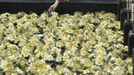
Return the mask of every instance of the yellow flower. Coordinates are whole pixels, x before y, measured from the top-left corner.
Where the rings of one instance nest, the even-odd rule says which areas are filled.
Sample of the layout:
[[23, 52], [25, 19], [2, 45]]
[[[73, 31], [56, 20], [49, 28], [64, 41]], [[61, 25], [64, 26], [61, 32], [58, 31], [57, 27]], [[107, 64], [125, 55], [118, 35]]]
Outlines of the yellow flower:
[[115, 40], [113, 35], [109, 35], [108, 38], [109, 43], [110, 42], [113, 42]]
[[89, 67], [88, 68], [93, 64], [90, 63], [93, 63], [89, 60], [91, 59], [86, 59], [86, 57], [83, 62], [85, 67]]
[[36, 60], [36, 61], [32, 63], [30, 67], [31, 67], [31, 71], [32, 71], [36, 73], [43, 74], [43, 75], [47, 73], [47, 72], [50, 68], [50, 66], [46, 64], [42, 61]]
[[98, 70], [98, 71], [95, 72], [95, 75], [104, 75], [103, 72]]
[[46, 53], [45, 55], [44, 53], [44, 60], [53, 60], [54, 59], [51, 54]]
[[[98, 75], [107, 75], [108, 73], [114, 75], [125, 75], [132, 74], [132, 62], [131, 58], [127, 58], [126, 60], [122, 60], [120, 57], [120, 53], [125, 51], [128, 50], [128, 47], [121, 44], [121, 43], [123, 39], [122, 37], [123, 33], [120, 29], [119, 31], [120, 26], [120, 22], [116, 21], [116, 17], [115, 14], [109, 12], [107, 13], [103, 11], [99, 12], [83, 14], [80, 12], [76, 12], [72, 15], [66, 14], [60, 15], [56, 12], [54, 12], [50, 13], [50, 15], [46, 12], [42, 13], [41, 16], [40, 16], [33, 12], [31, 14], [27, 14], [23, 12], [20, 12], [16, 14], [4, 13], [0, 15], [0, 68], [4, 70], [1, 71], [6, 73], [6, 75], [18, 75], [18, 73], [29, 72], [30, 72], [36, 75], [62, 75], [60, 74], [69, 75], [77, 75], [76, 71], [81, 71], [81, 75], [87, 75], [91, 73], [91, 74]], [[22, 68], [16, 67], [13, 61], [18, 61], [17, 65], [20, 64]], [[57, 65], [56, 66], [56, 69], [52, 68], [53, 64]], [[65, 61], [61, 64], [55, 64], [58, 63]], [[59, 47], [65, 47], [65, 52], [64, 49]], [[53, 54], [56, 54], [56, 57], [53, 56]], [[50, 61], [50, 63], [46, 62], [44, 61]]]
[[12, 63], [4, 60], [2, 60], [1, 64], [1, 68], [6, 72], [12, 73], [16, 72], [14, 67]]
[[82, 48], [80, 51], [81, 56], [87, 56], [88, 54], [87, 49], [86, 48]]
[[103, 56], [99, 55], [98, 55], [95, 61], [96, 65], [103, 65], [104, 61], [103, 60]]
[[51, 75], [60, 75], [56, 72], [55, 72]]
[[90, 71], [89, 69], [85, 69], [87, 70], [83, 70], [83, 74], [87, 74], [91, 72]]
[[57, 62], [61, 62], [62, 60], [62, 56], [60, 55], [58, 55], [56, 59]]
[[18, 73], [23, 73], [23, 71], [18, 67], [16, 67], [17, 74]]

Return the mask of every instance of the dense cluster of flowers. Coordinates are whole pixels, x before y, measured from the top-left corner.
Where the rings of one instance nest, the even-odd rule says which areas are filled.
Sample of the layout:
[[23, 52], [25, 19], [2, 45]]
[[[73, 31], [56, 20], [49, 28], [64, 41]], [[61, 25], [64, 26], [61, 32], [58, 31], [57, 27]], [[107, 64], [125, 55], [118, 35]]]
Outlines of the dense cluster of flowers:
[[123, 39], [122, 35], [123, 33], [120, 29], [120, 22], [116, 20], [116, 18], [115, 14], [106, 12], [99, 12], [82, 14], [81, 12], [76, 12], [72, 15], [67, 14], [59, 15], [55, 11], [50, 14], [49, 14], [45, 12], [39, 16], [35, 13], [29, 14], [27, 14], [23, 12], [20, 12], [16, 14], [5, 13], [0, 15], [0, 75], [56, 75], [131, 75], [132, 73], [132, 63], [131, 59], [127, 55], [127, 47], [122, 45]]

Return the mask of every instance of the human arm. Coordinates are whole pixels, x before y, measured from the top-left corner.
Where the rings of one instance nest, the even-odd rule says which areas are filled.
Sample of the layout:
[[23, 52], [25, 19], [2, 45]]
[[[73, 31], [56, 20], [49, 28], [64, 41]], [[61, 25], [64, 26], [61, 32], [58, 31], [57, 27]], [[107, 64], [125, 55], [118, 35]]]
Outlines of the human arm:
[[[58, 6], [60, 2], [60, 0], [55, 0], [55, 3], [50, 6], [48, 10], [50, 12], [56, 11], [55, 10]], [[70, 1], [68, 0], [63, 0], [66, 1]]]
[[48, 10], [49, 12], [53, 12], [58, 6], [59, 4], [59, 0], [55, 0], [55, 3], [50, 6]]

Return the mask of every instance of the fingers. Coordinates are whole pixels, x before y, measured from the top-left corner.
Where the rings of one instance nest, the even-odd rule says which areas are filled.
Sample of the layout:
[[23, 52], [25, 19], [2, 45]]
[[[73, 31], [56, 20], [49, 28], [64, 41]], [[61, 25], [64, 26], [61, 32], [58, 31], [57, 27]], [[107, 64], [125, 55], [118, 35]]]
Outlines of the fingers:
[[55, 11], [55, 7], [52, 7], [52, 12]]
[[48, 12], [52, 12], [55, 11], [56, 8], [55, 5], [54, 5], [50, 6], [50, 8], [48, 10]]
[[48, 12], [52, 12], [54, 10], [52, 5], [51, 7], [50, 5], [50, 9], [49, 7]]
[[53, 5], [52, 4], [48, 10], [49, 12], [53, 12], [58, 6], [59, 2], [55, 2]]

